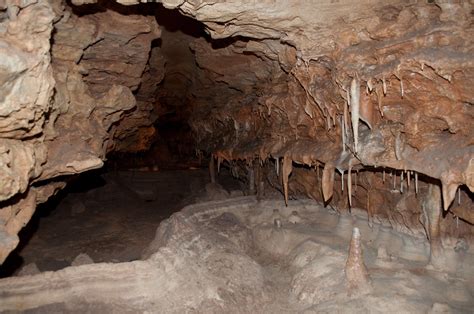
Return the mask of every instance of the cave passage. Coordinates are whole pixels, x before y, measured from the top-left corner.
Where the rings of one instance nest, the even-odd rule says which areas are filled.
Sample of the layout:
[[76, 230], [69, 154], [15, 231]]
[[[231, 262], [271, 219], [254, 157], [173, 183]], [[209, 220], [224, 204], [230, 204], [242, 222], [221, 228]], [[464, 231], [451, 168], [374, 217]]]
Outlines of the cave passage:
[[469, 1], [315, 1], [210, 1], [166, 0], [150, 3], [133, 0], [43, 0], [31, 1], [0, 0], [0, 311], [77, 312], [107, 313], [112, 312], [213, 312], [245, 313], [330, 312], [470, 313], [474, 307], [474, 89], [474, 5]]

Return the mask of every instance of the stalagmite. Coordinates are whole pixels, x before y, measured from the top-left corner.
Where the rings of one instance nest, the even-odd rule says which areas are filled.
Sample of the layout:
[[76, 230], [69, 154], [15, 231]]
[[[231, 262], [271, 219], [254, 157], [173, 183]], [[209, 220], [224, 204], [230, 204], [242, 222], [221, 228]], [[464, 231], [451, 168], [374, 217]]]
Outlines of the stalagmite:
[[326, 202], [332, 197], [333, 193], [334, 182], [335, 168], [331, 163], [326, 163], [324, 166], [322, 178], [322, 186], [324, 201]]
[[351, 188], [352, 182], [352, 171], [350, 167], [348, 170], [348, 177], [347, 181], [348, 189], [348, 195], [349, 205], [351, 208], [352, 204], [352, 198], [351, 200], [352, 194], [352, 186]]
[[393, 185], [392, 189], [395, 190], [396, 188], [396, 171], [395, 174], [393, 176], [393, 182], [392, 187]]
[[282, 225], [281, 220], [280, 218], [275, 218], [274, 221], [274, 226], [278, 229], [280, 229]]
[[384, 184], [385, 182], [385, 170], [383, 170], [382, 173], [382, 178]]
[[384, 96], [386, 96], [387, 92], [387, 87], [386, 82], [384, 77], [382, 78], [383, 90]]
[[360, 109], [360, 85], [358, 79], [354, 78], [353, 78], [351, 82], [351, 119], [353, 132], [354, 146], [354, 151], [357, 155], [358, 149], [358, 127], [360, 115], [359, 111]]
[[290, 157], [285, 155], [283, 159], [282, 171], [282, 175], [284, 192], [285, 201], [286, 207], [288, 204], [288, 180], [290, 175], [292, 171], [292, 161]]
[[345, 274], [346, 282], [348, 286], [349, 290], [349, 294], [356, 294], [365, 293], [369, 292], [371, 287], [371, 283], [367, 268], [366, 267], [363, 260], [363, 254], [362, 250], [361, 237], [359, 229], [356, 226], [353, 231], [349, 249], [348, 256], [345, 266]]

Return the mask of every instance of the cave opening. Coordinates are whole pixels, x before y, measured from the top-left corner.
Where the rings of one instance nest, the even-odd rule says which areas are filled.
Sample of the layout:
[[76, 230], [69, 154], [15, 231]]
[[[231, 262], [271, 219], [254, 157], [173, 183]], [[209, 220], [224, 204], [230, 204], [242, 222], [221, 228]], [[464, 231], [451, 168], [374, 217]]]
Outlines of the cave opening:
[[289, 3], [285, 1], [204, 1], [164, 0], [154, 3], [134, 0], [38, 0], [30, 3], [7, 0], [0, 7], [0, 141], [0, 311], [119, 312], [155, 311], [166, 312], [387, 312], [471, 312], [474, 305], [474, 183], [473, 72], [472, 4], [468, 2], [425, 1], [408, 2], [371, 0], [355, 5], [348, 0]]

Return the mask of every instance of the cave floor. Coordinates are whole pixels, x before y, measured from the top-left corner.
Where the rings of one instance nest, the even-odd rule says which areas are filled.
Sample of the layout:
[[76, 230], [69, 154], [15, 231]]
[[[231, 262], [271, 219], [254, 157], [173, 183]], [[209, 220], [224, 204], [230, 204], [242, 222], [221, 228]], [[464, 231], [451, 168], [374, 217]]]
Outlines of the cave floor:
[[[294, 200], [286, 207], [281, 199], [269, 199], [258, 201], [252, 195], [205, 202], [206, 198], [185, 207], [161, 223], [154, 238], [142, 253], [141, 258], [129, 262], [89, 264], [31, 276], [11, 277], [0, 280], [0, 310], [33, 310], [39, 313], [61, 312], [116, 313], [156, 312], [175, 313], [385, 313], [472, 313], [474, 286], [472, 273], [454, 272], [433, 269], [424, 261], [423, 240], [395, 232], [376, 222], [370, 229], [365, 218], [357, 214], [343, 215], [331, 212], [312, 200]], [[359, 228], [362, 235], [363, 258], [370, 277], [368, 289], [348, 288], [344, 273], [349, 243], [353, 227]], [[98, 258], [93, 248], [90, 256]]]
[[[208, 184], [207, 172], [203, 170], [182, 171], [144, 172], [133, 171], [111, 172], [102, 175], [103, 181], [67, 194], [47, 216], [40, 219], [38, 230], [17, 254], [24, 260], [24, 265], [34, 262], [41, 272], [32, 276], [8, 277], [0, 280], [0, 310], [33, 310], [39, 312], [87, 312], [94, 313], [115, 312], [218, 313], [290, 313], [297, 312], [320, 313], [471, 313], [474, 306], [473, 267], [455, 271], [435, 269], [429, 264], [428, 242], [424, 238], [396, 231], [383, 223], [375, 222], [370, 228], [364, 211], [354, 209], [349, 215], [334, 212], [312, 200], [292, 200], [286, 207], [281, 197], [258, 200], [252, 196], [239, 196], [239, 183], [224, 173], [219, 176], [219, 185]], [[353, 227], [358, 227], [362, 235], [363, 258], [370, 277], [370, 286], [366, 289], [349, 288], [343, 274]], [[81, 252], [87, 254], [95, 263], [68, 267]], [[472, 254], [464, 256], [467, 266], [472, 265]]]
[[[21, 234], [22, 239], [19, 247], [6, 262], [2, 276], [21, 271], [21, 267], [34, 263], [40, 271], [53, 271], [69, 266], [79, 254], [86, 254], [95, 262], [124, 262], [139, 259], [143, 250], [153, 238], [157, 227], [161, 221], [188, 204], [192, 203], [205, 195], [204, 188], [209, 179], [207, 170], [197, 169], [193, 170], [143, 171], [117, 171], [98, 174], [94, 173], [85, 175], [76, 182], [72, 183], [68, 193], [59, 196], [54, 200], [41, 206], [30, 223]], [[239, 189], [238, 183], [224, 172], [220, 176], [220, 181], [228, 190]]]

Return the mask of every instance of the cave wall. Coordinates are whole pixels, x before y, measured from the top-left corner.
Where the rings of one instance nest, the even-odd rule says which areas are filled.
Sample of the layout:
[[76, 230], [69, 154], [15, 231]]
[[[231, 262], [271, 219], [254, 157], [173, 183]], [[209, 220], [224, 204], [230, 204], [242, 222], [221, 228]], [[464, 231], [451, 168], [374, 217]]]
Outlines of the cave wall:
[[[425, 232], [429, 225], [426, 201], [431, 185], [441, 186], [443, 208], [449, 212], [441, 225], [444, 233], [472, 237], [474, 174], [474, 139], [473, 42], [473, 7], [469, 1], [364, 1], [356, 4], [349, 0], [308, 2], [304, 1], [206, 1], [164, 0], [161, 5], [202, 23], [204, 34], [163, 30], [159, 18], [164, 9], [158, 4], [139, 4], [135, 0], [105, 1], [73, 1], [71, 6], [56, 0], [8, 1], [0, 1], [0, 161], [0, 263], [18, 243], [17, 233], [29, 220], [36, 206], [64, 186], [69, 176], [103, 166], [108, 151], [134, 152], [147, 150], [158, 135], [153, 124], [159, 117], [175, 111], [192, 126], [196, 148], [243, 171], [250, 165], [257, 167], [262, 179], [283, 192], [286, 198], [302, 194], [323, 201], [340, 212], [356, 206], [366, 209], [370, 217], [388, 220], [414, 233]], [[453, 202], [457, 192], [460, 200]]]
[[[107, 153], [112, 150], [140, 150], [147, 149], [154, 130], [150, 113], [153, 108], [153, 96], [157, 84], [162, 80], [164, 61], [159, 51], [151, 51], [152, 41], [160, 37], [159, 28], [154, 17], [120, 12], [106, 9], [89, 12], [77, 12], [60, 1], [39, 1], [26, 2], [8, 1], [0, 6], [1, 36], [2, 103], [1, 136], [2, 164], [0, 192], [0, 261], [4, 260], [8, 254], [18, 243], [17, 233], [30, 220], [37, 203], [44, 202], [59, 189], [65, 186], [68, 176], [102, 167]], [[154, 61], [150, 67], [149, 60]]]

